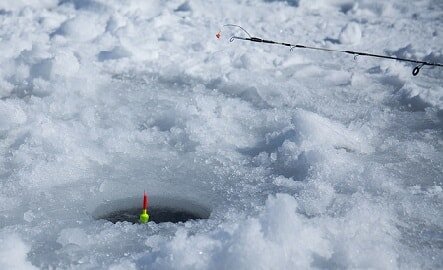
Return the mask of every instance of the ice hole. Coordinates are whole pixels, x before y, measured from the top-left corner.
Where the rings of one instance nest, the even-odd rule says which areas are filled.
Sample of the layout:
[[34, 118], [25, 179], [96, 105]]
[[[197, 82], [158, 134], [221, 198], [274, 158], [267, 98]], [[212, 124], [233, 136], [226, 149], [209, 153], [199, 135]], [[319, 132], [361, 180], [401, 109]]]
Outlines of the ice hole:
[[[189, 220], [208, 219], [210, 215], [210, 210], [209, 208], [191, 200], [155, 196], [150, 198], [150, 204], [148, 208], [149, 221], [157, 223], [170, 222], [174, 223], [185, 222]], [[139, 223], [139, 216], [142, 210], [142, 196], [135, 198], [120, 199], [113, 201], [108, 201], [97, 207], [93, 214], [94, 218], [107, 220], [113, 223], [128, 221], [126, 222]]]

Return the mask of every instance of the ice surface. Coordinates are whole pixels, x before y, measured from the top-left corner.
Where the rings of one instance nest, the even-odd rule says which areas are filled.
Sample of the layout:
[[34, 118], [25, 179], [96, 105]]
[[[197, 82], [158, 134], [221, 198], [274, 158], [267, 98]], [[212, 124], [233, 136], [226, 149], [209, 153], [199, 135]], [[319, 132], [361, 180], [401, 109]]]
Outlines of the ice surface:
[[[417, 77], [411, 76], [412, 65], [392, 61], [297, 49], [292, 52], [283, 47], [228, 40], [232, 34], [242, 35], [241, 30], [222, 27], [226, 23], [240, 24], [255, 36], [306, 45], [379, 53], [442, 63], [443, 4], [439, 1], [359, 0], [237, 1], [172, 0], [168, 1], [106, 0], [22, 0], [0, 2], [0, 210], [0, 269], [429, 269], [443, 268], [443, 105], [442, 69], [423, 67]], [[187, 201], [210, 212], [209, 218], [182, 223], [136, 224], [125, 222], [112, 223], [99, 218], [102, 205], [123, 209], [128, 201], [141, 204], [144, 189], [153, 198], [167, 198], [165, 202]], [[214, 38], [219, 29], [223, 32], [221, 40]]]

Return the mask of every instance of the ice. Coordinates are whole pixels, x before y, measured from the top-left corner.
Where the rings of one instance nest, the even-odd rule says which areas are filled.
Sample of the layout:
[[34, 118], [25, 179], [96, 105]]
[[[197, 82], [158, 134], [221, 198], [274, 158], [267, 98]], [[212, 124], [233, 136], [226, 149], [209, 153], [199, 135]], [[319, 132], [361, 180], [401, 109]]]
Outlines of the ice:
[[[228, 23], [239, 24], [254, 36], [290, 43], [344, 50], [362, 51], [442, 63], [441, 35], [443, 6], [439, 1], [362, 0], [236, 1], [171, 0], [167, 1], [105, 0], [0, 1], [0, 193], [0, 269], [439, 269], [443, 267], [443, 138], [443, 109], [442, 68], [422, 67], [418, 76], [412, 77], [413, 64], [337, 53], [323, 52], [236, 40], [229, 42], [231, 35], [246, 35], [240, 29], [222, 26]], [[115, 211], [133, 210], [141, 205], [144, 190], [154, 206], [200, 211], [205, 218], [186, 222], [135, 224], [130, 221], [112, 223], [101, 218]], [[221, 39], [214, 37], [221, 29]]]
[[87, 235], [86, 234], [82, 229], [78, 228], [66, 228], [68, 229], [63, 229], [60, 233], [60, 235], [57, 240], [57, 242], [64, 246], [70, 244], [72, 244], [80, 246], [84, 245], [88, 245], [89, 240]]
[[24, 220], [28, 222], [32, 222], [34, 220], [35, 216], [31, 210], [29, 210], [25, 212], [23, 216]]

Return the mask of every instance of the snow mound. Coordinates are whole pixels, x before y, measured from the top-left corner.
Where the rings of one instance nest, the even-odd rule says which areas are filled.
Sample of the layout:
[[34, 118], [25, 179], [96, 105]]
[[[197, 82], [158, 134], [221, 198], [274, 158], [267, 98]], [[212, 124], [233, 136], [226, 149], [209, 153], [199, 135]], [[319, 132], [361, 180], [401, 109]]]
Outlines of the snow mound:
[[33, 270], [38, 268], [32, 265], [27, 259], [27, 255], [30, 250], [30, 246], [24, 243], [20, 236], [16, 234], [12, 234], [0, 233], [0, 269], [12, 269]]
[[[158, 247], [158, 256], [154, 261], [152, 257], [141, 257], [138, 262], [142, 265], [148, 264], [151, 268], [161, 269], [173, 268], [176, 260], [180, 260], [182, 269], [208, 269], [212, 268], [229, 269], [243, 269], [251, 267], [259, 269], [272, 268], [281, 269], [291, 267], [309, 268], [312, 262], [319, 257], [329, 258], [332, 252], [331, 247], [323, 234], [317, 226], [310, 224], [308, 219], [297, 213], [297, 204], [294, 198], [285, 194], [279, 194], [266, 200], [266, 204], [260, 215], [256, 218], [243, 219], [234, 224], [219, 229], [216, 233], [208, 235], [199, 234], [190, 236], [185, 230], [178, 230], [172, 240]], [[286, 246], [285, 252], [281, 252], [280, 246]], [[222, 262], [219, 258], [225, 258]]]
[[360, 26], [356, 23], [349, 23], [343, 28], [342, 29], [339, 36], [339, 40], [341, 44], [356, 44], [360, 43], [362, 36], [362, 32]]

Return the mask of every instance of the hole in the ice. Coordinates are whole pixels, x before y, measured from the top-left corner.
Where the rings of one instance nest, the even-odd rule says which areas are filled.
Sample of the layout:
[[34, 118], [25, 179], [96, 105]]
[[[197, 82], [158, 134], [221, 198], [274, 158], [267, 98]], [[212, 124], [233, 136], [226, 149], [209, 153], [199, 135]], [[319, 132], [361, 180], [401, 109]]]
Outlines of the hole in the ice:
[[[192, 201], [181, 199], [161, 197], [150, 197], [150, 205], [148, 209], [149, 217], [150, 215], [149, 221], [157, 223], [170, 222], [174, 223], [185, 222], [189, 220], [208, 219], [210, 215], [210, 210], [204, 206]], [[141, 197], [139, 198], [128, 198], [105, 203], [98, 207], [92, 215], [97, 219], [103, 219], [114, 223], [127, 221], [133, 223], [139, 223], [139, 216], [141, 212]]]
[[[202, 216], [196, 213], [194, 213], [184, 210], [180, 209], [166, 208], [154, 208], [149, 210], [150, 219], [148, 220], [156, 223], [169, 222], [176, 223], [181, 222], [185, 222], [189, 220], [204, 219], [209, 217], [205, 216]], [[126, 209], [113, 212], [109, 214], [103, 218], [113, 223], [127, 221], [133, 223], [139, 223], [140, 208], [136, 208], [134, 209]]]

